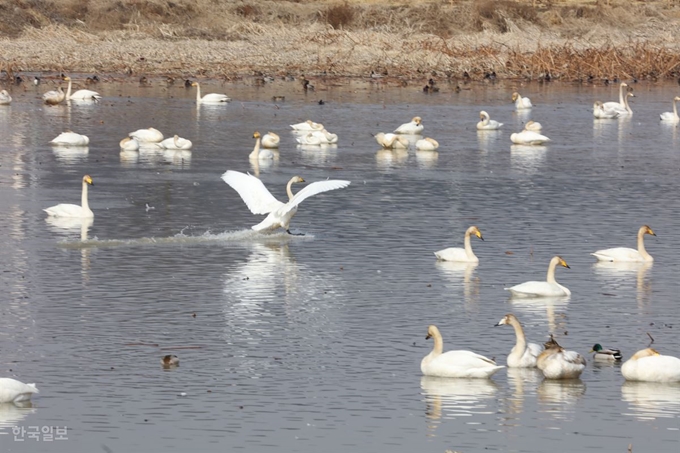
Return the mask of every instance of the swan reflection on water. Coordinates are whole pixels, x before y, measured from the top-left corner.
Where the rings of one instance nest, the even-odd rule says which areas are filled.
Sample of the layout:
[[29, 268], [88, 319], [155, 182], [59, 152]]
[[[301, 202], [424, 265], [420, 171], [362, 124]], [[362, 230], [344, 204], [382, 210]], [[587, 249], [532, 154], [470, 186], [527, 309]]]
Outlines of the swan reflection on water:
[[540, 413], [550, 414], [552, 418], [562, 421], [567, 420], [573, 420], [576, 414], [576, 410], [575, 403], [585, 395], [586, 391], [586, 385], [579, 379], [557, 380], [545, 379], [538, 385], [537, 392]]
[[94, 222], [94, 218], [59, 217], [53, 216], [47, 216], [45, 220], [52, 230], [56, 232], [63, 232], [76, 231], [80, 232], [80, 240], [85, 242], [88, 238], [88, 232]]
[[336, 158], [336, 152], [338, 148], [338, 144], [322, 144], [318, 145], [298, 144], [297, 148], [305, 160], [316, 165], [327, 164]]
[[479, 301], [480, 291], [480, 279], [474, 276], [478, 263], [473, 263], [437, 260], [435, 263], [436, 268], [444, 275], [446, 279], [456, 287], [462, 286], [464, 290], [465, 303], [475, 303]]
[[88, 157], [89, 153], [89, 146], [72, 146], [52, 145], [52, 150], [55, 156], [59, 162], [66, 164], [75, 164], [80, 162], [84, 160]]
[[432, 168], [436, 168], [438, 160], [439, 154], [437, 151], [415, 150], [416, 158], [419, 168], [426, 169]]
[[477, 133], [478, 144], [480, 151], [489, 152], [491, 149], [493, 144], [497, 143], [501, 138], [504, 133], [500, 130], [478, 130]]
[[165, 161], [170, 163], [174, 165], [181, 166], [187, 165], [188, 167], [191, 162], [192, 152], [191, 150], [165, 149], [167, 150], [163, 150], [163, 157]]
[[[524, 409], [524, 402], [526, 397], [535, 394], [538, 385], [544, 378], [542, 372], [536, 368], [524, 368], [510, 367], [506, 369], [510, 388], [512, 392], [511, 396], [504, 399], [506, 408], [505, 412], [509, 418], [516, 419], [516, 417], [509, 417], [512, 415], [519, 415], [523, 413]], [[515, 422], [505, 421], [504, 425], [521, 426], [521, 421], [517, 419]]]
[[386, 169], [393, 167], [400, 167], [404, 165], [408, 160], [408, 151], [404, 149], [382, 149], [382, 148], [376, 152], [376, 162], [379, 168]]
[[120, 154], [120, 161], [122, 165], [127, 167], [135, 165], [139, 162], [140, 157], [140, 153], [138, 151], [126, 150], [121, 150], [119, 156]]
[[625, 381], [621, 388], [622, 396], [622, 400], [628, 403], [628, 407], [633, 412], [623, 415], [630, 415], [640, 420], [652, 420], [658, 418], [676, 418], [680, 417], [680, 383], [635, 382], [631, 381]]
[[646, 306], [651, 302], [652, 282], [648, 275], [653, 266], [653, 262], [618, 262], [598, 261], [592, 265], [595, 275], [616, 289], [626, 290], [634, 280], [636, 287], [636, 295], [639, 308]]
[[29, 415], [35, 413], [36, 409], [33, 406], [31, 401], [23, 401], [25, 402], [13, 403], [0, 403], [0, 428], [11, 428], [17, 425]]
[[547, 321], [550, 333], [555, 333], [557, 329], [564, 330], [567, 328], [565, 314], [567, 308], [570, 300], [570, 296], [562, 296], [560, 297], [543, 297], [521, 298], [510, 298], [509, 302], [514, 310], [517, 310], [530, 315], [534, 322], [537, 318], [542, 322]]
[[421, 381], [422, 396], [424, 394], [426, 405], [426, 417], [431, 420], [436, 420], [479, 415], [488, 415], [496, 413], [495, 403], [487, 400], [495, 400], [495, 396], [498, 390], [497, 384], [491, 379], [444, 378], [429, 376], [422, 376]]
[[541, 170], [545, 160], [548, 148], [546, 146], [538, 145], [527, 145], [515, 144], [510, 146], [511, 162], [511, 167], [515, 170], [530, 174], [533, 174]]

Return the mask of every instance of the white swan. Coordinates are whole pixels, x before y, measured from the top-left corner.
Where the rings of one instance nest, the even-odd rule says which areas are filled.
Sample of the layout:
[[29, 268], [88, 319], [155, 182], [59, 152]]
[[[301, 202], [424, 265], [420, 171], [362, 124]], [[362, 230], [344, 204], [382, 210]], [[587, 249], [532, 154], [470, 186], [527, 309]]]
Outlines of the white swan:
[[479, 261], [478, 257], [473, 253], [470, 240], [471, 235], [474, 235], [483, 241], [482, 232], [475, 226], [471, 226], [465, 231], [464, 242], [464, 248], [457, 248], [453, 247], [434, 252], [435, 256], [440, 260], [445, 261], [453, 261], [471, 263], [478, 263]]
[[577, 379], [582, 373], [586, 366], [586, 359], [574, 351], [566, 351], [557, 343], [551, 334], [550, 340], [544, 344], [545, 350], [537, 357], [537, 366], [543, 373], [547, 379]]
[[680, 359], [672, 356], [661, 355], [656, 349], [648, 348], [637, 352], [621, 366], [621, 373], [626, 380], [633, 381], [662, 382], [680, 382]]
[[47, 92], [43, 94], [42, 98], [44, 103], [50, 105], [56, 105], [64, 101], [66, 97], [66, 94], [61, 87], [58, 87], [57, 90], [52, 90]]
[[680, 100], [680, 96], [676, 96], [673, 100], [673, 112], [664, 112], [660, 114], [660, 118], [662, 121], [675, 123], [680, 122], [680, 116], [678, 115], [676, 102]]
[[77, 100], [98, 101], [102, 96], [98, 92], [90, 90], [84, 89], [78, 90], [71, 95], [72, 86], [72, 82], [71, 78], [67, 76], [62, 80], [68, 81], [68, 85], [66, 95], [66, 99], [71, 100]]
[[391, 133], [382, 133], [382, 132], [375, 135], [376, 140], [383, 148], [388, 149], [409, 149], [410, 144], [407, 138]]
[[617, 110], [613, 109], [606, 109], [601, 101], [595, 101], [593, 105], [593, 114], [595, 118], [600, 119], [613, 119], [618, 118], [620, 114]]
[[426, 339], [433, 338], [434, 342], [433, 350], [421, 360], [421, 370], [424, 375], [429, 376], [456, 378], [488, 378], [505, 366], [499, 366], [491, 359], [467, 350], [454, 350], [443, 353], [443, 339], [437, 327], [431, 324], [428, 328]]
[[291, 125], [290, 126], [293, 130], [298, 131], [305, 132], [309, 132], [317, 130], [319, 131], [325, 129], [323, 124], [314, 122], [310, 120], [304, 122]]
[[652, 262], [653, 258], [646, 250], [644, 244], [644, 235], [648, 234], [653, 236], [657, 236], [650, 227], [646, 225], [639, 228], [637, 235], [637, 250], [630, 248], [621, 247], [599, 250], [590, 254], [596, 257], [599, 261], [620, 262]]
[[278, 134], [271, 132], [269, 132], [263, 136], [262, 137], [261, 144], [263, 148], [278, 148], [280, 143], [280, 138]]
[[603, 106], [605, 110], [613, 110], [617, 111], [626, 109], [625, 107], [626, 99], [624, 95], [624, 88], [629, 87], [625, 82], [621, 82], [619, 90], [619, 102], [614, 101], [604, 102]]
[[525, 129], [518, 133], [513, 133], [510, 137], [511, 141], [515, 144], [528, 145], [540, 145], [551, 140], [547, 137], [537, 132]]
[[331, 133], [324, 129], [323, 129], [319, 131], [313, 131], [306, 134], [302, 136], [295, 138], [297, 142], [302, 145], [318, 145], [337, 144], [338, 140], [338, 135]]
[[211, 93], [201, 97], [201, 91], [200, 84], [195, 81], [191, 83], [191, 86], [197, 88], [196, 99], [197, 104], [217, 104], [226, 103], [232, 100], [225, 94]]
[[536, 132], [540, 132], [542, 131], [542, 127], [541, 123], [531, 120], [530, 120], [525, 123], [524, 128], [523, 130]]
[[89, 139], [87, 136], [68, 131], [69, 132], [64, 132], [49, 142], [49, 143], [53, 145], [68, 146], [87, 146], [89, 143]]
[[0, 105], [10, 105], [12, 100], [12, 98], [8, 92], [9, 91], [3, 90], [1, 91], [0, 92]]
[[161, 142], [164, 138], [163, 134], [158, 130], [151, 127], [147, 129], [140, 129], [136, 131], [127, 134], [141, 143], [157, 143]]
[[0, 403], [16, 403], [30, 400], [32, 395], [39, 393], [39, 392], [34, 383], [26, 384], [14, 379], [8, 378], [0, 378]]
[[85, 175], [82, 180], [81, 205], [69, 204], [61, 204], [44, 209], [44, 210], [48, 215], [58, 217], [94, 218], [94, 214], [89, 207], [88, 200], [88, 185], [94, 185], [92, 179], [89, 175]]
[[177, 150], [188, 150], [192, 148], [192, 143], [190, 140], [182, 138], [175, 134], [172, 138], [168, 138], [160, 142], [158, 145], [159, 146], [166, 149]]
[[427, 151], [434, 151], [438, 149], [439, 143], [435, 140], [431, 138], [427, 137], [426, 138], [416, 141], [415, 146], [416, 150]]
[[229, 170], [222, 175], [222, 179], [235, 190], [237, 191], [252, 213], [257, 215], [268, 214], [268, 216], [261, 222], [251, 228], [256, 231], [273, 230], [283, 227], [290, 235], [289, 225], [292, 218], [296, 213], [300, 203], [311, 196], [328, 191], [343, 188], [349, 186], [351, 181], [341, 180], [329, 180], [313, 182], [294, 195], [291, 189], [293, 183], [305, 182], [299, 175], [291, 178], [287, 184], [286, 188], [289, 199], [287, 203], [280, 202], [270, 193], [259, 179], [254, 176], [231, 170]]
[[396, 134], [401, 134], [418, 135], [423, 131], [424, 127], [422, 124], [422, 121], [420, 117], [414, 117], [411, 122], [403, 124], [397, 128], [394, 132]]
[[537, 366], [537, 359], [543, 350], [543, 346], [533, 343], [527, 343], [523, 329], [518, 319], [512, 314], [506, 314], [495, 326], [507, 325], [511, 325], [514, 329], [516, 337], [516, 343], [507, 358], [507, 366], [515, 368], [532, 368]]
[[556, 282], [555, 277], [555, 269], [558, 264], [566, 268], [570, 268], [564, 259], [559, 256], [554, 256], [551, 260], [549, 264], [546, 281], [530, 281], [513, 286], [505, 289], [511, 292], [513, 296], [526, 297], [544, 297], [567, 296], [571, 294], [570, 290]]
[[261, 159], [266, 160], [270, 160], [275, 158], [274, 153], [270, 150], [266, 149], [264, 150], [260, 150], [261, 140], [260, 132], [256, 131], [253, 135], [256, 141], [253, 151], [249, 154], [249, 159], [253, 159], [257, 160]]
[[495, 130], [500, 129], [504, 124], [494, 120], [491, 120], [489, 114], [485, 111], [480, 111], [480, 117], [481, 121], [478, 122], [476, 126], [477, 130]]
[[533, 107], [531, 100], [527, 97], [522, 97], [518, 92], [514, 92], [512, 95], [512, 100], [515, 104], [517, 110], [530, 109]]
[[121, 150], [126, 151], [135, 151], [139, 150], [140, 145], [138, 140], [134, 138], [130, 137], [126, 137], [119, 142], [120, 148]]

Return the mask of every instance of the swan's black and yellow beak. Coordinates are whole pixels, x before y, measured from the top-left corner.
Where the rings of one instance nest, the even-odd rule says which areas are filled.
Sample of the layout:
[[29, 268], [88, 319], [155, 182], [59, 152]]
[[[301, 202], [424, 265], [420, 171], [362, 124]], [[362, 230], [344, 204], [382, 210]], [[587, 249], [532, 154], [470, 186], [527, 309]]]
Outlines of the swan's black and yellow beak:
[[433, 336], [432, 335], [428, 333], [425, 338], [425, 339], [429, 339]]

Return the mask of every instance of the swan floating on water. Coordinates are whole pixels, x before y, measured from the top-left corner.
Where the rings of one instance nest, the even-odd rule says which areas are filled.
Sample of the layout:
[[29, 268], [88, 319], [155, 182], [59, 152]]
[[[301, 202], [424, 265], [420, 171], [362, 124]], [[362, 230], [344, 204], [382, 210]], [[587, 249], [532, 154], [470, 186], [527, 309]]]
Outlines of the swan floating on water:
[[1, 91], [0, 92], [0, 105], [10, 105], [12, 100], [12, 98], [8, 92], [9, 91], [3, 90]]
[[405, 123], [398, 127], [394, 132], [395, 134], [399, 134], [418, 135], [423, 131], [424, 127], [422, 123], [421, 117], [415, 116], [410, 123]]
[[644, 235], [648, 234], [653, 236], [657, 236], [652, 229], [647, 225], [644, 225], [639, 228], [637, 235], [637, 249], [621, 247], [599, 250], [590, 254], [596, 257], [599, 261], [634, 262], [652, 262], [653, 258], [646, 250], [644, 244]]
[[480, 117], [481, 121], [478, 122], [476, 126], [477, 130], [495, 130], [500, 129], [504, 124], [494, 120], [491, 120], [489, 114], [485, 111], [480, 111]]
[[624, 88], [629, 86], [624, 82], [620, 83], [619, 96], [619, 102], [612, 101], [603, 103], [603, 108], [607, 111], [616, 111], [621, 116], [632, 115], [633, 112], [628, 103], [628, 97], [634, 97], [635, 95], [631, 92], [629, 92], [624, 95]]
[[94, 185], [91, 176], [85, 175], [82, 180], [81, 205], [69, 204], [60, 204], [44, 209], [47, 214], [51, 216], [60, 217], [89, 218], [93, 218], [94, 214], [89, 207], [88, 200], [88, 185]]
[[320, 131], [325, 129], [323, 124], [314, 122], [310, 120], [304, 122], [291, 125], [290, 126], [294, 131], [307, 132], [316, 131]]
[[78, 90], [71, 95], [72, 83], [71, 78], [67, 76], [63, 78], [64, 81], [68, 81], [68, 83], [66, 95], [66, 99], [71, 100], [77, 100], [96, 101], [100, 100], [102, 96], [98, 92], [90, 90], [84, 89]]
[[479, 261], [478, 257], [473, 253], [470, 240], [471, 235], [474, 235], [483, 241], [482, 232], [475, 226], [471, 226], [465, 231], [464, 242], [464, 248], [457, 248], [453, 247], [434, 252], [435, 256], [440, 260], [445, 261], [453, 261], [471, 263], [478, 263]]
[[52, 90], [47, 92], [43, 94], [42, 98], [44, 103], [50, 105], [56, 105], [62, 102], [66, 99], [66, 94], [61, 87], [58, 87], [57, 90]]
[[540, 132], [542, 131], [542, 127], [541, 123], [531, 120], [530, 120], [525, 123], [523, 131], [524, 130], [536, 132]]
[[533, 368], [537, 366], [537, 359], [543, 350], [543, 346], [533, 343], [527, 343], [523, 329], [519, 321], [515, 315], [511, 314], [506, 314], [495, 326], [507, 325], [511, 325], [514, 329], [516, 337], [516, 343], [507, 358], [507, 366], [515, 368]]
[[667, 122], [671, 122], [675, 123], [680, 122], [680, 117], [677, 111], [677, 104], [676, 106], [677, 101], [680, 101], [680, 96], [676, 96], [673, 100], [673, 112], [664, 112], [660, 114], [661, 121]]
[[680, 382], [680, 359], [673, 356], [662, 355], [654, 349], [650, 348], [646, 348], [637, 352], [621, 366], [621, 373], [626, 380], [633, 381], [662, 382]]
[[550, 340], [544, 344], [545, 350], [537, 357], [537, 366], [543, 373], [547, 379], [576, 379], [581, 375], [586, 366], [586, 360], [581, 355], [574, 351], [567, 351], [558, 344], [551, 335]]
[[265, 148], [278, 148], [280, 143], [280, 138], [278, 134], [271, 132], [269, 132], [263, 136], [261, 142], [262, 147]]
[[559, 256], [554, 256], [551, 260], [549, 264], [546, 281], [530, 281], [513, 286], [505, 289], [511, 292], [513, 296], [524, 297], [543, 297], [566, 296], [571, 294], [570, 290], [556, 282], [555, 277], [555, 270], [558, 264], [566, 268], [570, 268], [566, 261]]
[[382, 133], [382, 132], [375, 135], [376, 140], [383, 148], [388, 149], [408, 149], [410, 145], [408, 139], [399, 135], [391, 133]]
[[505, 366], [498, 366], [495, 361], [483, 356], [467, 350], [454, 350], [443, 353], [443, 340], [441, 334], [436, 326], [429, 325], [426, 339], [433, 338], [434, 342], [433, 350], [421, 360], [421, 371], [423, 375], [430, 376], [457, 378], [488, 378]]
[[158, 130], [151, 127], [147, 129], [140, 129], [136, 131], [127, 134], [141, 143], [157, 143], [161, 142], [164, 138], [163, 134]]
[[416, 150], [427, 151], [434, 151], [438, 149], [439, 143], [435, 140], [431, 138], [427, 137], [426, 138], [416, 141], [415, 146]]
[[87, 136], [68, 131], [69, 132], [64, 132], [49, 142], [49, 143], [53, 145], [68, 146], [87, 146], [89, 143], [89, 139]]
[[263, 150], [260, 150], [261, 140], [260, 132], [256, 131], [253, 135], [256, 141], [253, 151], [249, 154], [249, 159], [255, 159], [270, 160], [275, 158], [274, 154], [271, 150], [267, 149]]
[[533, 106], [530, 99], [527, 97], [522, 97], [518, 92], [514, 92], [512, 95], [512, 100], [515, 104], [516, 109], [519, 110], [531, 109]]
[[160, 142], [158, 145], [163, 148], [173, 150], [188, 150], [192, 148], [192, 143], [190, 140], [182, 138], [175, 134], [172, 138], [168, 138]]
[[121, 150], [126, 151], [135, 151], [139, 150], [140, 145], [138, 140], [134, 138], [130, 137], [126, 137], [119, 142], [120, 148]]
[[197, 104], [220, 104], [229, 102], [232, 99], [225, 94], [211, 93], [204, 95], [206, 96], [201, 97], [201, 90], [199, 82], [193, 81], [190, 86], [197, 88], [196, 99]]
[[287, 203], [280, 202], [267, 190], [262, 181], [251, 175], [229, 170], [222, 175], [222, 179], [235, 190], [237, 191], [252, 213], [258, 215], [269, 214], [264, 220], [251, 228], [256, 231], [274, 230], [280, 228], [285, 229], [290, 234], [289, 226], [292, 218], [296, 213], [300, 203], [311, 196], [327, 191], [344, 188], [350, 185], [350, 181], [342, 180], [332, 180], [318, 181], [310, 184], [294, 195], [291, 189], [293, 183], [306, 182], [300, 176], [294, 176], [287, 184], [286, 189], [289, 199]]
[[17, 403], [30, 400], [32, 395], [39, 393], [35, 383], [26, 384], [17, 380], [9, 378], [0, 378], [0, 403]]
[[526, 145], [541, 145], [551, 140], [547, 137], [537, 132], [530, 130], [525, 129], [518, 133], [513, 133], [510, 137], [511, 141], [515, 144]]
[[595, 101], [593, 105], [593, 114], [595, 118], [600, 119], [614, 119], [619, 117], [620, 113], [615, 109], [607, 109], [601, 101]]
[[338, 140], [338, 136], [335, 134], [333, 134], [324, 129], [318, 131], [313, 131], [301, 136], [296, 138], [297, 142], [302, 145], [318, 145], [337, 144]]

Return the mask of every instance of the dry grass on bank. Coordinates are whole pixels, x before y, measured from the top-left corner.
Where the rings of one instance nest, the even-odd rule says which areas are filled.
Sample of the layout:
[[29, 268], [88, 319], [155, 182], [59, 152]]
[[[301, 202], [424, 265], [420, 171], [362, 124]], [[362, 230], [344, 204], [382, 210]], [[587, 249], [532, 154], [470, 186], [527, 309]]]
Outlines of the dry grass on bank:
[[620, 0], [563, 1], [545, 0], [534, 7], [531, 0], [366, 1], [264, 0], [225, 1], [211, 0], [0, 0], [0, 67], [6, 74], [25, 71], [113, 72], [133, 74], [176, 74], [231, 78], [262, 73], [323, 74], [339, 76], [364, 76], [373, 71], [415, 79], [433, 71], [456, 78], [466, 73], [477, 79], [492, 71], [499, 77], [545, 78], [571, 80], [620, 77], [653, 78], [676, 77], [680, 72], [677, 36], [680, 20], [680, 10], [674, 1], [633, 2]]

